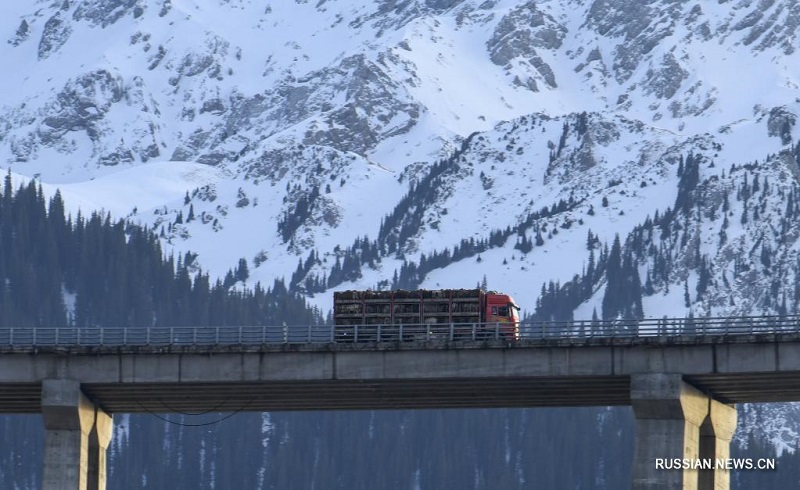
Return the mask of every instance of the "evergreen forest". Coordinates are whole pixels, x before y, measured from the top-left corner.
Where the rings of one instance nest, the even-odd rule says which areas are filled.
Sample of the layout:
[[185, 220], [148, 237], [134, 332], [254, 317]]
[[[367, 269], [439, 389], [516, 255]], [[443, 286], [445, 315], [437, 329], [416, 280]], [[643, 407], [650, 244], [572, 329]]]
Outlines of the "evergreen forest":
[[46, 200], [40, 185], [32, 181], [14, 190], [10, 174], [5, 177], [0, 204], [0, 326], [28, 327], [123, 327], [170, 326], [275, 325], [287, 320], [293, 324], [316, 324], [319, 315], [307, 307], [303, 299], [288, 292], [280, 280], [267, 289], [258, 284], [251, 290], [237, 290], [230, 287], [233, 283], [247, 278], [246, 262], [241, 261], [223, 280], [214, 281], [194, 263], [196, 256], [189, 252], [181, 256], [165, 256], [157, 236], [146, 228], [98, 214], [67, 216], [60, 192]]

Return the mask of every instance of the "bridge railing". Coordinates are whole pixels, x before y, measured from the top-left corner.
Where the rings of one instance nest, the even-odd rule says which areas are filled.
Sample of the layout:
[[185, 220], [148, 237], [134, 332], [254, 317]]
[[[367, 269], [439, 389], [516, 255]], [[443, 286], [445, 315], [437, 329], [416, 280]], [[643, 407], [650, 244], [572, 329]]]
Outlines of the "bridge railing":
[[386, 325], [341, 325], [335, 326], [313, 325], [182, 327], [123, 328], [27, 327], [0, 328], [0, 348], [50, 346], [195, 346], [281, 344], [299, 344], [416, 342], [445, 341], [449, 342], [497, 340], [511, 342], [522, 340], [553, 340], [564, 339], [579, 342], [583, 339], [650, 339], [660, 337], [700, 338], [768, 334], [800, 333], [800, 315], [780, 316], [669, 318], [636, 320], [540, 321], [527, 322], [516, 325], [507, 323], [479, 323], [459, 324], [453, 323]]
[[588, 337], [611, 338], [647, 338], [660, 336], [669, 337], [697, 337], [772, 334], [800, 333], [800, 315], [780, 316], [716, 317], [699, 317], [644, 319], [582, 320], [561, 322], [547, 321], [537, 321], [520, 324], [520, 338], [579, 338]]
[[331, 326], [234, 326], [194, 327], [179, 327], [120, 328], [110, 327], [103, 328], [69, 327], [50, 328], [46, 327], [24, 327], [0, 328], [0, 346], [158, 346], [181, 345], [248, 345], [272, 343], [328, 343], [333, 340]]

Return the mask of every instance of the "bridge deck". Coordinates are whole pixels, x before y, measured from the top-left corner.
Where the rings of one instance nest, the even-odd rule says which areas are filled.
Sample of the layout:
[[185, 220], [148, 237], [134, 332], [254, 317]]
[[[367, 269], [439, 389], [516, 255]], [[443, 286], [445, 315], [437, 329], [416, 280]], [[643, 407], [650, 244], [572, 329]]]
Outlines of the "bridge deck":
[[682, 373], [686, 381], [726, 403], [800, 401], [800, 335], [792, 333], [720, 337], [665, 337], [580, 339], [541, 339], [516, 342], [490, 341], [392, 343], [127, 346], [17, 346], [0, 353], [0, 413], [39, 413], [41, 380], [56, 378], [79, 379], [86, 394], [110, 413], [166, 412], [463, 408], [630, 405], [630, 374], [652, 372]]
[[[253, 411], [348, 410], [375, 409], [478, 408], [613, 406], [630, 405], [630, 376], [585, 376], [581, 377], [444, 379], [383, 381], [276, 382], [266, 383], [241, 382], [223, 383], [92, 383], [82, 385], [83, 392], [110, 413], [179, 413]], [[800, 377], [793, 373], [757, 373], [748, 375], [741, 373], [735, 376], [717, 375], [686, 376], [686, 381], [726, 403], [746, 403], [800, 401]], [[18, 384], [4, 383], [0, 385], [0, 413], [40, 413], [41, 385], [33, 383]]]
[[234, 411], [571, 406], [630, 404], [630, 375], [640, 373], [680, 373], [693, 385], [725, 403], [800, 401], [800, 316], [763, 317], [650, 319], [638, 321], [546, 322], [520, 324], [520, 340], [506, 338], [505, 328], [496, 324], [371, 325], [341, 327], [319, 326], [271, 326], [100, 328], [0, 328], [0, 412], [40, 412], [41, 380], [59, 378], [80, 380], [84, 393], [109, 412], [163, 412]]
[[[360, 381], [249, 383], [204, 383], [82, 384], [83, 392], [109, 413], [153, 413], [263, 411], [458, 408], [477, 408], [630, 405], [629, 376], [611, 377], [554, 378], [464, 379], [460, 380], [436, 379], [417, 381]], [[36, 413], [40, 411], [40, 386], [35, 384], [17, 385], [0, 385], [0, 413]]]

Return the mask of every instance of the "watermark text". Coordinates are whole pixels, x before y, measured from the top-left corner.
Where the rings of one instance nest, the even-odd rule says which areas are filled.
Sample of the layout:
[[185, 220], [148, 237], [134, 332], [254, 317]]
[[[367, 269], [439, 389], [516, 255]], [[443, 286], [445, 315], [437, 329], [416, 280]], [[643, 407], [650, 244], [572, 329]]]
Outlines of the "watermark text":
[[670, 470], [683, 470], [687, 469], [696, 470], [774, 470], [776, 466], [775, 458], [758, 458], [760, 459], [749, 458], [655, 458], [655, 465], [656, 469]]

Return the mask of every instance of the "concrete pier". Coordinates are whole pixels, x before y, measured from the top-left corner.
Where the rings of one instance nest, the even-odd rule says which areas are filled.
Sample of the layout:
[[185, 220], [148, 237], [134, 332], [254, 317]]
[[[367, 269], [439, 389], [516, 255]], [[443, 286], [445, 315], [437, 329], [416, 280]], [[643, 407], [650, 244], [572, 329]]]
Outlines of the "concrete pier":
[[96, 408], [94, 425], [89, 435], [89, 454], [88, 479], [87, 490], [105, 490], [107, 479], [107, 450], [112, 437], [113, 429], [113, 420], [111, 415], [107, 414], [100, 408]]
[[75, 380], [61, 379], [47, 379], [42, 382], [41, 407], [45, 428], [44, 468], [42, 490], [106, 490], [106, 450], [110, 441], [112, 426], [111, 417], [95, 407], [81, 391], [79, 382]]
[[631, 400], [636, 422], [636, 433], [633, 472], [633, 488], [637, 490], [674, 489], [694, 490], [725, 489], [729, 488], [729, 472], [724, 470], [698, 469], [696, 462], [705, 460], [713, 466], [718, 458], [728, 458], [730, 441], [736, 428], [736, 409], [712, 399], [684, 381], [682, 375], [667, 373], [650, 373], [631, 375]]
[[[723, 460], [730, 457], [730, 443], [733, 437], [737, 423], [737, 410], [732, 406], [721, 403], [713, 399], [709, 399], [709, 413], [700, 428], [700, 458], [715, 460]], [[718, 469], [700, 471], [698, 489], [703, 490], [728, 490], [730, 486], [730, 470], [723, 468]]]

